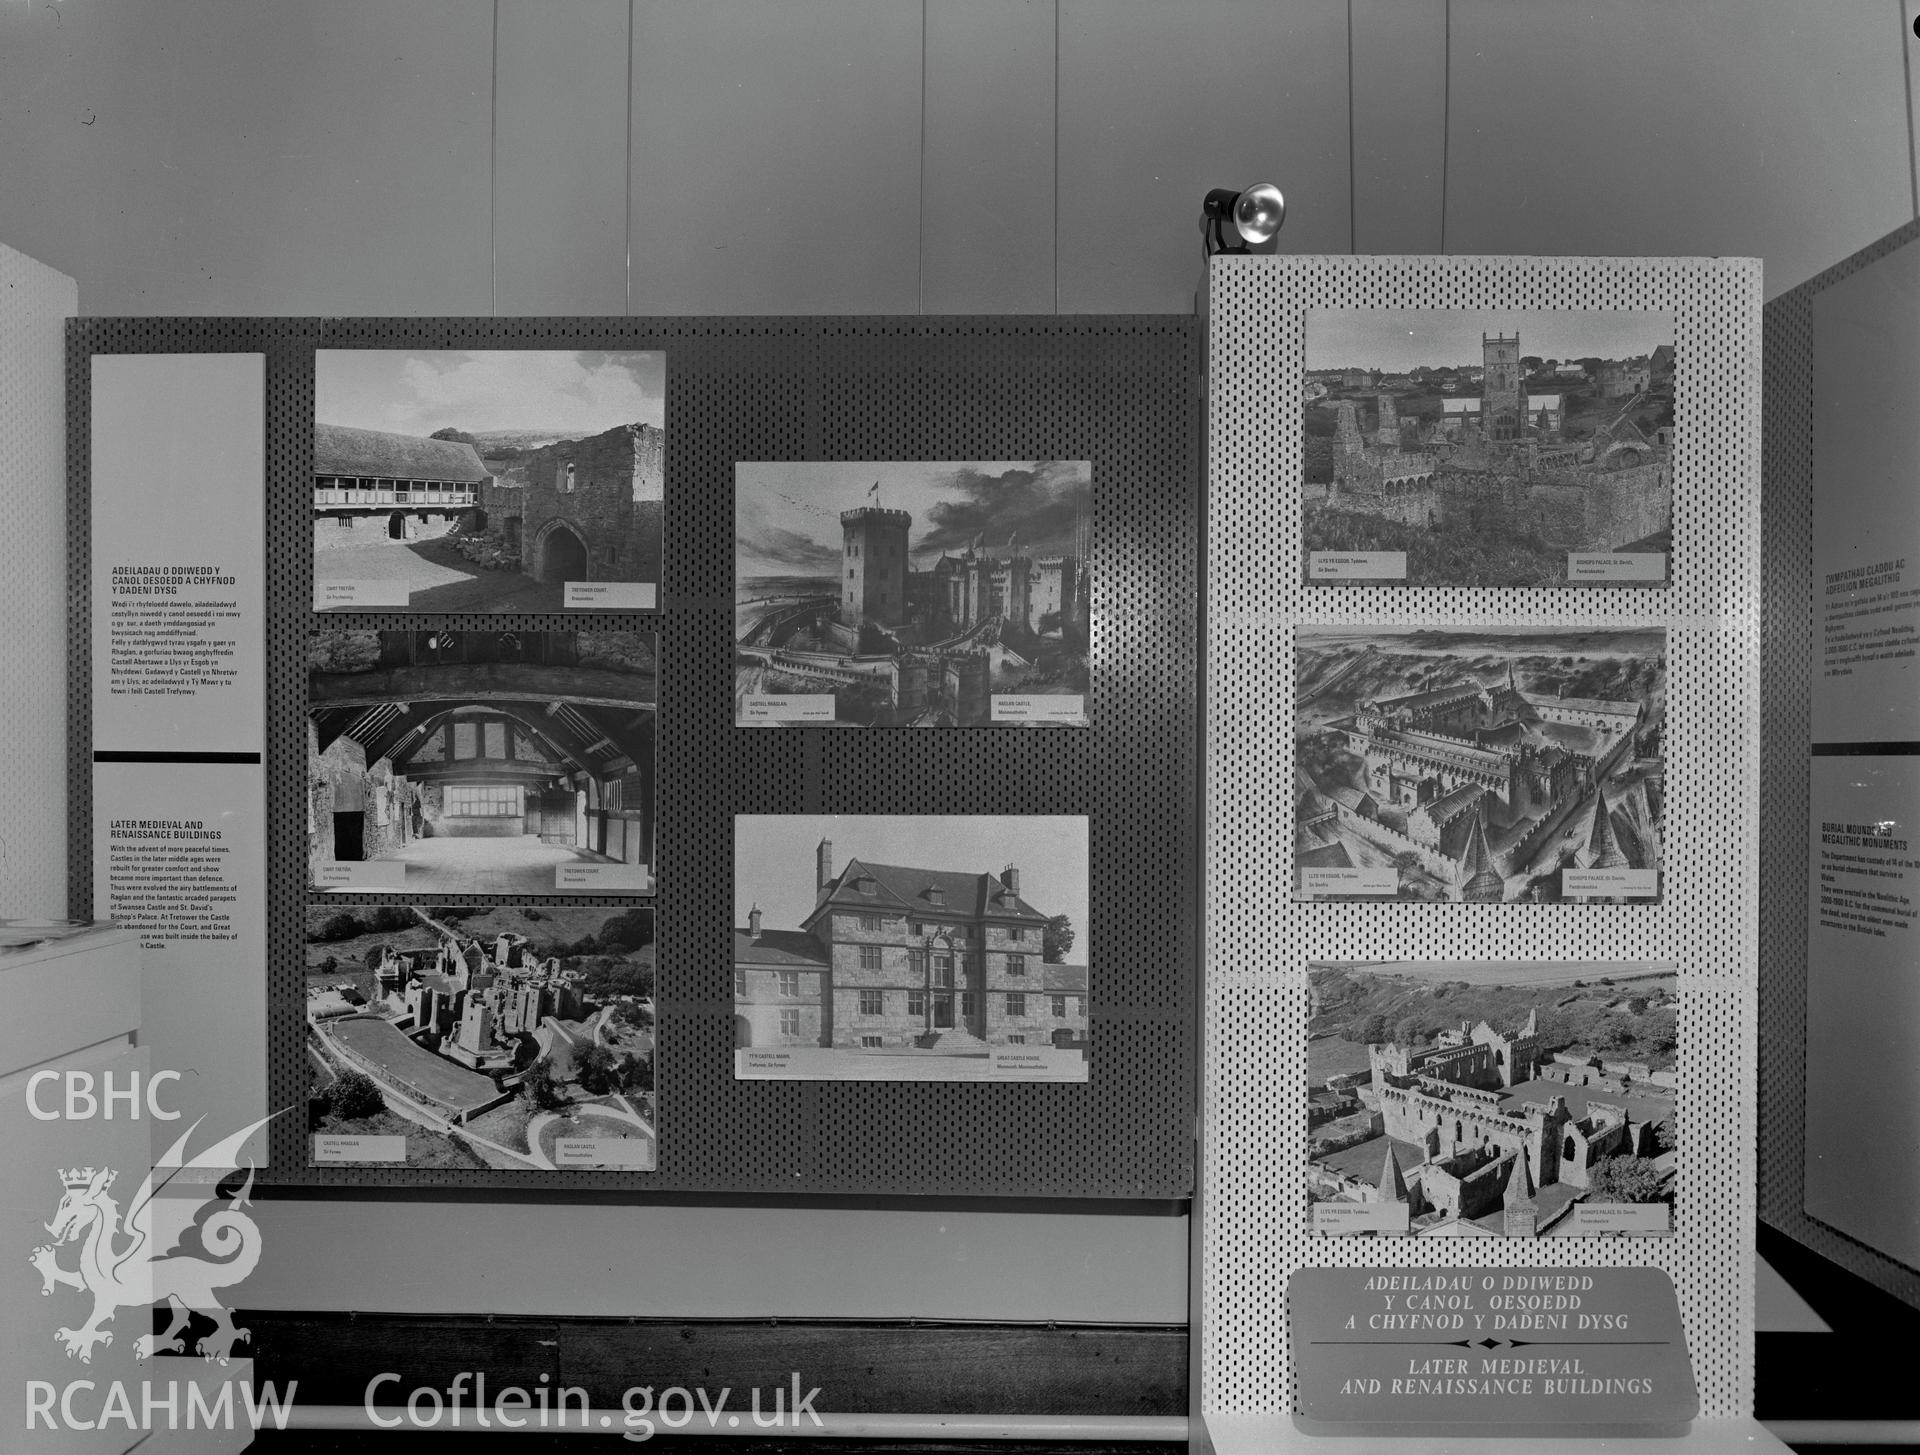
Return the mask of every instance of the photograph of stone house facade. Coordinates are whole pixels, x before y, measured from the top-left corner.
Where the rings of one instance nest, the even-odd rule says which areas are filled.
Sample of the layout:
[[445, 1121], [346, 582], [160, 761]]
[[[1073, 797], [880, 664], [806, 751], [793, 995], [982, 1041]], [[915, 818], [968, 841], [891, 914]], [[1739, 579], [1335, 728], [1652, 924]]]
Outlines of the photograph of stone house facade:
[[322, 627], [309, 640], [307, 847], [310, 885], [328, 891], [390, 890], [415, 896], [447, 894], [643, 894], [653, 892], [657, 696], [653, 633], [351, 630]]
[[[1092, 488], [1088, 462], [867, 462], [740, 462], [735, 475], [735, 692], [737, 725], [835, 724], [845, 726], [1086, 726], [1091, 598]], [[813, 699], [823, 711], [802, 717], [790, 704], [793, 697]]]
[[1320, 1204], [1400, 1204], [1411, 1236], [1530, 1236], [1671, 1232], [1677, 1161], [1676, 1115], [1679, 996], [1673, 967], [1643, 962], [1314, 964], [1309, 970], [1307, 1202], [1317, 1230], [1341, 1225], [1315, 1211]]
[[1076, 817], [738, 816], [732, 980], [737, 1074], [825, 1079], [1086, 1079], [1088, 1062], [1090, 947], [1087, 940], [1087, 821]]
[[1302, 578], [1310, 584], [1339, 584], [1355, 552], [1404, 555], [1403, 575], [1377, 562], [1365, 572], [1370, 583], [1433, 586], [1665, 586], [1670, 578], [1675, 400], [1674, 323], [1668, 312], [1551, 310], [1311, 310], [1306, 325], [1302, 428]]
[[664, 499], [664, 354], [660, 352], [318, 350], [316, 354], [312, 486], [315, 609], [513, 612], [604, 608], [648, 611], [657, 605]]

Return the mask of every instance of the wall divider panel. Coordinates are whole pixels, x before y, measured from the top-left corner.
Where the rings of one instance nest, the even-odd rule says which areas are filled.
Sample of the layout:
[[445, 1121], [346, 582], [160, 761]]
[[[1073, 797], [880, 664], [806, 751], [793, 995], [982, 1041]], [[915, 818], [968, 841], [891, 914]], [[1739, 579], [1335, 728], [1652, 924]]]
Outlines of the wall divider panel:
[[[1299, 1392], [1288, 1356], [1287, 1278], [1303, 1268], [1663, 1268], [1677, 1289], [1701, 1400], [1701, 1426], [1751, 1417], [1759, 777], [1760, 555], [1760, 267], [1753, 260], [1421, 257], [1214, 258], [1210, 277], [1208, 661], [1208, 680], [1205, 1127], [1195, 1296], [1199, 1408], [1219, 1449], [1256, 1449], [1292, 1439]], [[1439, 962], [1656, 962], [1677, 979], [1677, 1171], [1672, 1234], [1653, 1237], [1345, 1237], [1316, 1234], [1308, 1190], [1310, 963]], [[1672, 315], [1671, 578], [1665, 587], [1303, 584], [1303, 426], [1313, 309], [1349, 320], [1384, 310], [1443, 310], [1488, 319], [1528, 311], [1646, 311]], [[1295, 894], [1295, 781], [1296, 650], [1304, 630], [1664, 632], [1664, 817], [1658, 901], [1607, 902], [1448, 902], [1308, 900]]]
[[[1906, 224], [1768, 303], [1763, 312], [1766, 364], [1764, 446], [1765, 508], [1762, 774], [1769, 788], [1761, 809], [1761, 924], [1759, 1216], [1768, 1224], [1911, 1305], [1920, 1306], [1920, 1272], [1878, 1245], [1809, 1214], [1809, 1149], [1829, 1154], [1827, 1198], [1883, 1194], [1906, 1175], [1907, 1159], [1895, 1157], [1865, 1174], [1853, 1166], [1845, 1148], [1809, 1138], [1808, 1113], [1818, 1091], [1813, 1081], [1835, 1069], [1809, 1046], [1810, 998], [1847, 966], [1814, 964], [1809, 934], [1811, 826], [1814, 810], [1810, 771], [1820, 755], [1871, 755], [1872, 738], [1905, 737], [1904, 727], [1890, 734], [1881, 723], [1911, 710], [1911, 690], [1822, 734], [1816, 727], [1818, 694], [1837, 704], [1856, 697], [1845, 683], [1821, 683], [1826, 654], [1820, 632], [1833, 584], [1816, 576], [1817, 513], [1824, 507], [1830, 527], [1850, 503], [1833, 485], [1847, 474], [1846, 443], [1822, 466], [1815, 457], [1819, 412], [1857, 393], [1852, 377], [1863, 370], [1895, 389], [1905, 383], [1896, 346], [1912, 332], [1904, 312], [1890, 314], [1883, 334], [1854, 355], [1819, 360], [1814, 347], [1824, 296], [1863, 273], [1909, 267], [1920, 224]], [[1884, 1105], [1860, 1108], [1860, 1125], [1895, 1142], [1894, 1117], [1905, 1117], [1904, 1100], [1895, 1094]], [[1910, 1013], [1896, 998], [1872, 1003], [1889, 1035], [1896, 1035]], [[1898, 438], [1899, 416], [1851, 423], [1866, 439]], [[1904, 520], [1867, 517], [1882, 526], [1880, 541], [1890, 553], [1904, 551]], [[1903, 489], [1898, 472], [1862, 482], [1874, 489]], [[1877, 812], [1899, 821], [1902, 797], [1890, 793]], [[1882, 747], [1896, 759], [1914, 752], [1906, 740]], [[1834, 493], [1818, 502], [1817, 484]]]
[[[234, 1058], [266, 1056], [270, 1105], [223, 1107], [235, 1126], [306, 1100], [304, 985], [306, 636], [320, 618], [311, 613], [314, 367], [316, 349], [665, 350], [665, 556], [658, 614], [594, 614], [591, 626], [658, 632], [658, 1170], [648, 1173], [307, 1166], [305, 1126], [297, 1112], [273, 1125], [268, 1183], [688, 1192], [995, 1195], [1168, 1199], [1193, 1191], [1201, 862], [1198, 833], [1201, 532], [1198, 323], [1170, 316], [1066, 319], [82, 319], [68, 327], [70, 583], [70, 912], [90, 915], [91, 732], [87, 700], [90, 360], [95, 354], [259, 351], [266, 356], [267, 628], [268, 1009], [262, 1044], [231, 1047]], [[1015, 459], [1091, 460], [1094, 480], [1091, 727], [1085, 730], [742, 730], [731, 727], [733, 464], [752, 460]], [[735, 813], [1084, 814], [1091, 834], [1091, 1076], [1085, 1084], [735, 1081], [728, 936]], [[589, 625], [574, 615], [326, 614], [344, 626], [528, 632]], [[383, 896], [354, 893], [325, 902], [378, 903]]]

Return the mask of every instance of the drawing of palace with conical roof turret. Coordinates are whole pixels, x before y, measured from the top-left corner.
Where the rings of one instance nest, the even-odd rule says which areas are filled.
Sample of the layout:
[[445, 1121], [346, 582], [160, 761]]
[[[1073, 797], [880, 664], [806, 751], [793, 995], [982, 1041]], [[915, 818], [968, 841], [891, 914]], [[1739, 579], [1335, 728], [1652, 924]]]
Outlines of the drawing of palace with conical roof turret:
[[1294, 862], [1297, 897], [1315, 899], [1363, 897], [1466, 902], [1652, 902], [1659, 898], [1665, 801], [1665, 634], [1663, 630], [1398, 631], [1302, 628], [1296, 634]]

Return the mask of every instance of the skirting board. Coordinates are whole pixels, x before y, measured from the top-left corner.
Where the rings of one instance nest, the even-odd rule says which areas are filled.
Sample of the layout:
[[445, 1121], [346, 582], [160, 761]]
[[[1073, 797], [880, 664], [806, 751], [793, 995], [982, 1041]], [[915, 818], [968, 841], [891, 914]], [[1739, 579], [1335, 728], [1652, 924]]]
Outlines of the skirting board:
[[[823, 1322], [560, 1319], [521, 1317], [333, 1314], [248, 1309], [235, 1320], [252, 1331], [252, 1351], [261, 1381], [299, 1381], [299, 1405], [308, 1413], [324, 1405], [350, 1409], [367, 1429], [362, 1409], [374, 1381], [391, 1373], [374, 1394], [391, 1415], [415, 1388], [446, 1392], [463, 1373], [470, 1403], [474, 1377], [484, 1372], [488, 1390], [578, 1388], [593, 1409], [619, 1409], [628, 1389], [671, 1390], [733, 1391], [734, 1408], [745, 1411], [754, 1390], [768, 1403], [779, 1389], [791, 1411], [793, 1382], [819, 1391], [811, 1407], [839, 1411], [839, 1417], [1004, 1421], [1040, 1417], [1082, 1424], [1092, 1433], [1031, 1438], [1179, 1440], [1165, 1421], [1185, 1418], [1188, 1407], [1188, 1330], [1182, 1326], [935, 1324], [915, 1322]], [[1151, 1422], [1129, 1437], [1113, 1434], [1115, 1419]], [[924, 1434], [961, 1439], [959, 1428], [929, 1429]]]

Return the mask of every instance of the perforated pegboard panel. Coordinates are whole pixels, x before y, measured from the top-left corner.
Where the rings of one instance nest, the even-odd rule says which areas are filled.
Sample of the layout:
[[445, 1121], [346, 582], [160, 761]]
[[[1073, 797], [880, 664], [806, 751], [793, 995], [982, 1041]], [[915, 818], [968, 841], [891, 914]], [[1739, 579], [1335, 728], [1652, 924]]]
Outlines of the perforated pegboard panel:
[[1768, 789], [1761, 810], [1760, 990], [1759, 1013], [1760, 1071], [1759, 1217], [1836, 1263], [1920, 1307], [1920, 1270], [1912, 1269], [1806, 1215], [1804, 1205], [1809, 777], [1813, 651], [1813, 305], [1819, 293], [1920, 237], [1918, 223], [1905, 226], [1770, 302], [1763, 309], [1765, 370], [1763, 468], [1766, 525], [1762, 582], [1763, 655], [1761, 772]]
[[[448, 617], [327, 613], [330, 625], [657, 629], [659, 646], [658, 1171], [650, 1174], [309, 1167], [299, 1118], [276, 1127], [271, 1180], [285, 1183], [737, 1192], [1185, 1197], [1193, 1191], [1199, 881], [1198, 825], [1199, 329], [1190, 318], [1063, 319], [81, 320], [70, 328], [68, 353], [74, 713], [70, 767], [73, 912], [90, 909], [86, 558], [88, 360], [92, 353], [262, 350], [267, 356], [269, 533], [269, 1079], [273, 1106], [302, 1105], [305, 634], [312, 628], [309, 497], [315, 348], [662, 349], [667, 353], [666, 533], [660, 614]], [[733, 464], [739, 460], [1086, 458], [1094, 474], [1093, 669], [1087, 732], [740, 730], [731, 726]], [[1091, 820], [1091, 1080], [1085, 1085], [734, 1081], [730, 941], [733, 815], [780, 812], [1078, 814]]]
[[[1201, 1287], [1201, 1408], [1208, 1413], [1284, 1413], [1292, 1408], [1283, 1291], [1293, 1269], [1314, 1266], [1638, 1265], [1666, 1268], [1678, 1286], [1706, 1416], [1747, 1415], [1751, 1407], [1755, 928], [1759, 565], [1759, 264], [1748, 260], [1257, 257], [1214, 260], [1210, 294], [1206, 1018]], [[1664, 595], [1629, 589], [1299, 587], [1304, 316], [1310, 308], [1670, 309], [1677, 333], [1673, 585]], [[1335, 1239], [1308, 1234], [1305, 1192], [1305, 968], [1308, 962], [1448, 959], [1666, 961], [1681, 974], [1680, 1177], [1674, 1237], [1644, 1239]], [[1294, 628], [1307, 624], [1390, 627], [1565, 625], [1668, 628], [1667, 810], [1662, 901], [1656, 905], [1305, 903], [1292, 900], [1292, 741]]]

